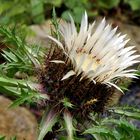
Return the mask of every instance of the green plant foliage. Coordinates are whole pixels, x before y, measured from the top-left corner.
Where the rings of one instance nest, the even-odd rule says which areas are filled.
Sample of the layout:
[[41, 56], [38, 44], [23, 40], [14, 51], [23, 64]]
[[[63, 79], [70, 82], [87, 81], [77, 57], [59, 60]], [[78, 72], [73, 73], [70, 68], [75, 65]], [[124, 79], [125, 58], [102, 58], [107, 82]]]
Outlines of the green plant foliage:
[[[0, 136], [0, 140], [7, 140], [6, 136]], [[12, 137], [8, 140], [17, 140], [16, 137]]]
[[64, 11], [62, 14], [62, 18], [67, 19], [65, 20], [69, 20], [69, 14], [73, 15], [71, 16], [74, 17], [76, 23], [80, 23], [82, 15], [82, 13], [84, 13], [86, 8], [87, 10], [89, 8], [88, 1], [89, 0], [80, 0], [82, 1], [76, 0], [64, 0], [64, 4], [67, 8], [69, 10]]
[[21, 105], [19, 104], [28, 103], [30, 104], [31, 103], [37, 102], [39, 100], [46, 99], [49, 98], [45, 95], [39, 93], [39, 91], [37, 91], [35, 87], [36, 87], [36, 84], [30, 81], [24, 80], [19, 80], [11, 78], [6, 77], [2, 75], [0, 75], [0, 92], [6, 95], [17, 98], [11, 105], [10, 107], [15, 107]]
[[94, 134], [98, 134], [101, 135], [97, 137], [103, 137], [104, 138], [105, 137], [112, 138], [110, 137], [115, 138], [111, 132], [112, 131], [107, 128], [108, 127], [103, 126], [99, 125], [101, 126], [93, 126], [93, 127], [86, 130], [85, 130], [84, 134], [89, 133], [87, 134], [92, 134], [94, 137]]
[[48, 132], [52, 130], [53, 125], [56, 123], [57, 119], [58, 116], [56, 112], [52, 110], [50, 110], [50, 112], [47, 110], [46, 110], [42, 118], [40, 125], [38, 137], [38, 140], [43, 140], [43, 139]]
[[42, 23], [45, 19], [44, 10], [44, 6], [43, 8], [44, 5], [42, 0], [31, 0], [31, 11], [34, 23]]
[[75, 105], [71, 104], [71, 102], [66, 98], [65, 98], [61, 101], [62, 103], [65, 107], [66, 108], [71, 108]]
[[136, 140], [140, 139], [140, 130], [138, 129], [132, 124], [126, 120], [127, 119], [121, 118], [117, 119], [108, 117], [109, 118], [106, 118], [101, 120], [99, 125], [93, 125], [92, 128], [90, 128], [84, 131], [84, 134], [92, 134], [96, 140], [100, 139], [103, 140], [109, 139], [110, 140], [119, 140], [132, 139]]
[[50, 4], [56, 7], [60, 7], [63, 2], [63, 0], [44, 0], [44, 3], [49, 4]]
[[131, 10], [140, 10], [140, 0], [124, 0], [125, 3], [131, 5], [129, 6], [133, 9]]
[[69, 20], [69, 12], [74, 18], [76, 23], [80, 23], [81, 18], [82, 14], [85, 10], [88, 11], [90, 17], [91, 16], [97, 16], [101, 13], [99, 12], [107, 12], [107, 10], [114, 8], [118, 9], [120, 2], [122, 6], [123, 5], [129, 5], [133, 11], [140, 10], [140, 1], [138, 0], [123, 0], [125, 1], [117, 0], [97, 0], [93, 1], [87, 0], [41, 0], [9, 0], [11, 1], [0, 0], [0, 24], [4, 25], [8, 25], [11, 24], [15, 25], [20, 24], [18, 25], [24, 24], [28, 25], [33, 23], [38, 24], [44, 22], [46, 17], [49, 18], [51, 17], [51, 14], [50, 14], [53, 8], [53, 7], [57, 7], [57, 9], [59, 9], [61, 17], [67, 20]]
[[0, 140], [5, 140], [5, 136], [0, 136]]
[[73, 134], [74, 130], [72, 119], [72, 117], [69, 112], [67, 112], [65, 111], [64, 115], [64, 119], [67, 132], [68, 137], [66, 138], [69, 140], [74, 140]]
[[70, 13], [74, 18], [76, 23], [80, 23], [81, 18], [82, 16], [82, 12], [83, 14], [85, 10], [82, 6], [81, 8], [79, 7], [75, 8], [74, 7], [73, 11], [67, 10], [63, 12], [62, 17], [63, 19], [68, 20], [70, 19], [69, 16]]
[[[10, 107], [14, 107], [27, 102], [29, 103], [36, 102], [42, 98], [42, 99], [46, 99], [46, 97], [42, 95], [36, 90], [35, 89], [35, 83], [28, 81], [28, 78], [29, 76], [34, 74], [34, 71], [39, 69], [40, 65], [40, 61], [38, 60], [39, 56], [44, 57], [43, 52], [44, 51], [40, 51], [40, 47], [36, 46], [37, 45], [29, 46], [27, 45], [24, 40], [22, 40], [19, 36], [15, 35], [15, 31], [5, 27], [6, 26], [0, 26], [0, 30], [1, 42], [3, 42], [4, 45], [7, 45], [7, 48], [4, 50], [3, 51], [2, 55], [5, 59], [5, 63], [1, 64], [0, 67], [0, 92], [9, 96], [13, 96], [17, 98]], [[25, 79], [23, 80], [19, 80], [15, 79], [15, 77], [18, 72], [20, 75], [20, 79]], [[23, 78], [24, 74], [26, 77]]]
[[98, 2], [98, 6], [101, 8], [111, 9], [112, 8], [117, 7], [120, 2], [120, 0], [99, 0]]
[[18, 36], [15, 35], [14, 31], [10, 30], [10, 29], [3, 26], [0, 26], [0, 30], [1, 42], [3, 42], [6, 46], [7, 44], [7, 49], [3, 51], [3, 54], [2, 54], [6, 61], [7, 61], [5, 65], [2, 65], [5, 70], [7, 71], [7, 75], [11, 77], [13, 77], [14, 76], [16, 72], [20, 71], [22, 72], [33, 73], [34, 69], [33, 68], [34, 65], [37, 69], [38, 68], [40, 67], [40, 63], [37, 57], [39, 57], [39, 55], [43, 55], [42, 53], [40, 54], [40, 47], [34, 45], [30, 47], [26, 44], [24, 40], [23, 40]]
[[44, 1], [42, 0], [9, 0], [11, 1], [0, 0], [0, 24], [4, 24], [3, 25], [14, 23], [15, 24], [22, 24], [20, 23], [31, 24], [32, 22], [37, 23], [41, 23], [43, 22], [45, 18], [44, 11]]
[[26, 89], [20, 88], [20, 93], [21, 93], [19, 97], [17, 97], [19, 98], [15, 100], [9, 107], [11, 108], [16, 107], [22, 104], [28, 103], [29, 104], [36, 102], [40, 99], [40, 97], [38, 93], [34, 91], [34, 93], [30, 88]]
[[124, 115], [124, 116], [136, 119], [140, 120], [140, 110], [132, 107], [125, 107], [121, 106], [123, 107], [115, 107], [110, 109], [109, 111], [117, 114]]
[[29, 7], [29, 0], [20, 0], [20, 3], [19, 0], [9, 0], [11, 1], [0, 0], [0, 24], [10, 24], [8, 23], [12, 22], [16, 24], [16, 22], [18, 23], [19, 21], [23, 23], [25, 22], [29, 23], [30, 18], [29, 20], [29, 18], [30, 16], [28, 12], [27, 13], [27, 9], [31, 9]]
[[55, 31], [52, 30], [52, 34], [54, 34], [54, 37], [55, 35], [58, 40], [60, 39], [60, 35], [58, 30], [59, 26], [57, 19], [57, 17], [56, 12], [54, 7], [53, 6], [52, 19], [51, 21], [55, 29]]
[[139, 76], [140, 76], [140, 65], [138, 65], [136, 74]]

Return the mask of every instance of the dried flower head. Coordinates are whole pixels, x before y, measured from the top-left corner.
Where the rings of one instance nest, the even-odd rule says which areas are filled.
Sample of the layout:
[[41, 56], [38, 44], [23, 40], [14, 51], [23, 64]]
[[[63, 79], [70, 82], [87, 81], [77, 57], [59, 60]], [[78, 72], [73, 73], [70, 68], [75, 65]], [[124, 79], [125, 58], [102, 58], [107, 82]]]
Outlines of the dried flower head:
[[[98, 26], [94, 23], [88, 25], [88, 19], [86, 11], [84, 15], [83, 15], [79, 32], [77, 30], [73, 19], [70, 15], [71, 23], [65, 22], [59, 26], [59, 31], [63, 39], [62, 43], [56, 39], [50, 36], [47, 36], [56, 43], [60, 48], [56, 47], [52, 54], [47, 56], [46, 63], [46, 67], [45, 76], [42, 78], [44, 82], [48, 92], [53, 102], [57, 103], [67, 97], [74, 106], [73, 112], [76, 111], [82, 110], [81, 112], [87, 113], [91, 110], [98, 112], [102, 112], [104, 108], [113, 94], [112, 87], [113, 86], [118, 89], [121, 90], [114, 82], [117, 79], [121, 77], [126, 77], [135, 78], [136, 74], [133, 73], [137, 70], [132, 69], [126, 70], [126, 69], [134, 64], [140, 62], [135, 59], [139, 57], [139, 55], [133, 54], [137, 51], [133, 50], [134, 46], [125, 47], [125, 46], [129, 40], [125, 39], [126, 35], [122, 35], [116, 33], [118, 27], [112, 29], [111, 25], [107, 24], [104, 18]], [[86, 108], [86, 111], [83, 109]]]

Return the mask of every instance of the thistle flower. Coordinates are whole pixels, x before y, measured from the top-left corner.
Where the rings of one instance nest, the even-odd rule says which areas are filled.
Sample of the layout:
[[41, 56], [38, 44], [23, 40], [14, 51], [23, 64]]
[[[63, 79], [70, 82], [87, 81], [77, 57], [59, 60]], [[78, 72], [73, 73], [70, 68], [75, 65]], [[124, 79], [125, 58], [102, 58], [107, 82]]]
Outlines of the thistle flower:
[[[97, 27], [94, 21], [93, 23], [88, 25], [88, 21], [86, 11], [82, 18], [80, 30], [81, 31], [77, 32], [74, 22], [73, 18], [71, 16], [71, 22], [69, 23], [65, 22], [64, 24], [60, 25], [60, 32], [64, 40], [64, 45], [51, 37], [48, 38], [50, 38], [56, 42], [63, 50], [63, 51], [67, 56], [71, 62], [73, 66], [73, 69], [68, 72], [62, 79], [63, 80], [68, 78], [73, 75], [77, 75], [81, 74], [81, 78], [80, 80], [84, 78], [88, 78], [89, 79], [95, 83], [100, 83], [113, 86], [120, 90], [122, 90], [120, 88], [116, 86], [113, 82], [114, 79], [117, 79], [121, 77], [125, 77], [136, 78], [136, 75], [133, 73], [137, 70], [132, 69], [126, 70], [126, 69], [134, 64], [140, 62], [135, 59], [139, 57], [139, 55], [138, 55], [133, 54], [137, 51], [133, 50], [132, 49], [136, 46], [130, 46], [126, 48], [125, 47], [125, 46], [129, 40], [130, 39], [125, 39], [126, 35], [120, 35], [120, 33], [116, 34], [117, 28], [111, 29], [111, 25], [106, 25], [105, 17]], [[56, 63], [61, 61], [53, 61], [56, 62]]]
[[86, 115], [92, 111], [97, 112], [102, 112], [110, 100], [113, 94], [114, 88], [121, 90], [115, 83], [116, 79], [121, 77], [125, 77], [136, 78], [135, 69], [131, 69], [127, 70], [127, 68], [139, 62], [137, 59], [140, 55], [133, 54], [137, 51], [133, 50], [134, 46], [125, 47], [125, 46], [129, 40], [125, 39], [127, 35], [116, 34], [117, 28], [112, 29], [111, 25], [107, 24], [105, 18], [101, 22], [98, 26], [94, 21], [92, 24], [88, 24], [88, 20], [86, 11], [84, 15], [83, 15], [79, 32], [77, 30], [73, 19], [70, 15], [71, 23], [65, 22], [59, 26], [59, 31], [61, 35], [63, 40], [61, 42], [51, 36], [47, 36], [56, 43], [60, 47], [55, 46], [53, 52], [52, 51], [47, 55], [45, 65], [45, 70], [41, 76], [41, 80], [48, 95], [49, 95], [50, 99], [47, 103], [60, 109], [61, 111], [65, 105], [63, 104], [65, 99], [70, 102], [69, 110], [72, 114], [76, 116], [81, 115], [85, 117], [89, 115]]

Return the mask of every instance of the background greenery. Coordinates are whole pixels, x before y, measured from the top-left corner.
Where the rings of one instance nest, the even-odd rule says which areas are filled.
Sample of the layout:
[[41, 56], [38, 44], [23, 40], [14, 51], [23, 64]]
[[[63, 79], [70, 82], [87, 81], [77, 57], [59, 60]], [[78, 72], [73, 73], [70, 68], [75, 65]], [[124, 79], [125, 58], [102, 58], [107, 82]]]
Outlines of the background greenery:
[[64, 19], [68, 19], [68, 13], [71, 13], [77, 23], [79, 23], [81, 18], [82, 13], [83, 13], [86, 9], [90, 17], [95, 17], [99, 15], [114, 16], [121, 18], [123, 17], [120, 15], [125, 15], [129, 20], [132, 19], [134, 20], [131, 22], [140, 23], [139, 19], [140, 15], [140, 0], [0, 0], [0, 24], [6, 25], [7, 24], [23, 24], [23, 23], [28, 25], [30, 24], [41, 23], [46, 19], [51, 18], [52, 8], [56, 6], [56, 11], [58, 16], [64, 18]]

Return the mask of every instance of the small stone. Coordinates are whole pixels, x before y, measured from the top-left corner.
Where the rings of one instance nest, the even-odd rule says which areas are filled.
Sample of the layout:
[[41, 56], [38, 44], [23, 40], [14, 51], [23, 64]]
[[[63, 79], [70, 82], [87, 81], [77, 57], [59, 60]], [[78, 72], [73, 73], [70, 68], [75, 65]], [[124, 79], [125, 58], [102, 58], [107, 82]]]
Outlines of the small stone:
[[26, 109], [23, 107], [9, 108], [8, 109], [9, 105], [13, 102], [8, 99], [2, 96], [0, 96], [0, 135], [2, 136], [6, 136], [7, 139], [5, 140], [10, 140], [10, 138], [16, 136], [16, 139], [19, 140], [36, 140], [37, 138], [37, 122], [34, 116]]

